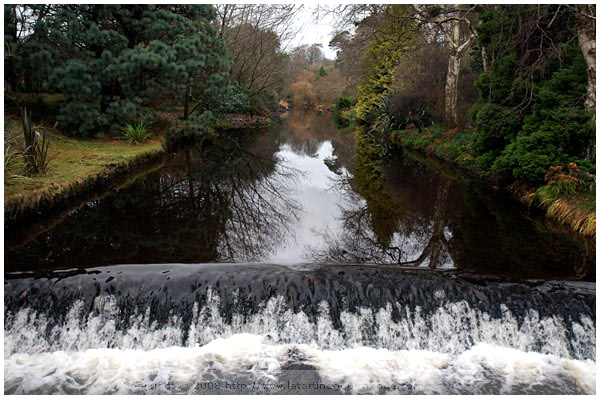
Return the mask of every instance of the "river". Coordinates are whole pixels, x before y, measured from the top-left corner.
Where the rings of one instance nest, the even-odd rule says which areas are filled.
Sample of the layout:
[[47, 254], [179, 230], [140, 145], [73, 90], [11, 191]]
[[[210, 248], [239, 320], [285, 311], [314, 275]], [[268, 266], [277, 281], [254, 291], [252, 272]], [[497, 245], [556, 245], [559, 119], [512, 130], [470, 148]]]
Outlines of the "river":
[[375, 175], [356, 159], [352, 132], [336, 130], [327, 115], [296, 111], [283, 115], [271, 128], [258, 131], [234, 131], [218, 141], [178, 150], [168, 155], [160, 168], [151, 168], [128, 185], [84, 204], [47, 228], [14, 241], [5, 227], [5, 277], [4, 384], [6, 394], [259, 393], [590, 394], [595, 392], [595, 249], [579, 243], [505, 194], [417, 154], [404, 153], [384, 163], [385, 175]]

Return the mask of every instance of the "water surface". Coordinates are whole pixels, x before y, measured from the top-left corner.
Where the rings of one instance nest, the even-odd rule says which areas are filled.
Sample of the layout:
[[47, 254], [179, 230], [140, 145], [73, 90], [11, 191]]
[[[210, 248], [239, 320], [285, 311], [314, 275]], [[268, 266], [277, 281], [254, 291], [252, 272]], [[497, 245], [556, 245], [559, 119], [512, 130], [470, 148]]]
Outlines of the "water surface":
[[234, 131], [214, 142], [177, 150], [126, 186], [91, 201], [50, 222], [46, 230], [5, 228], [4, 337], [4, 393], [11, 394], [238, 394], [242, 393], [315, 394], [367, 393], [392, 394], [594, 394], [596, 390], [596, 337], [595, 250], [570, 239], [568, 235], [502, 193], [422, 156], [406, 152], [379, 165], [356, 158], [352, 131], [337, 131], [326, 115], [291, 111], [267, 131]]
[[475, 181], [445, 174], [408, 154], [388, 162], [384, 179], [372, 182], [368, 172], [356, 173], [363, 165], [355, 165], [353, 132], [337, 130], [326, 115], [296, 111], [286, 115], [269, 130], [254, 132], [235, 132], [211, 145], [183, 149], [171, 154], [163, 167], [137, 179], [130, 185], [73, 211], [50, 230], [32, 236], [24, 246], [11, 243], [11, 232], [5, 230], [5, 266], [7, 270], [31, 270], [95, 266], [115, 264], [177, 262], [192, 263], [215, 262], [256, 262], [295, 264], [307, 262], [401, 264], [419, 267], [468, 269], [488, 273], [499, 273], [516, 278], [544, 278], [595, 279], [595, 250], [576, 243], [503, 193], [493, 192]]

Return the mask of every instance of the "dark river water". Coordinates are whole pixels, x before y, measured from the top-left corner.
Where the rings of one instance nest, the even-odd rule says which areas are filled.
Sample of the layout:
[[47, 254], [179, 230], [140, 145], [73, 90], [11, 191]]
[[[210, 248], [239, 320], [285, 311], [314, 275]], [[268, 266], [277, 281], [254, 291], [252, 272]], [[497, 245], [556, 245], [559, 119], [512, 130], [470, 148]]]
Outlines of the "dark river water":
[[124, 187], [84, 204], [35, 231], [26, 227], [5, 226], [4, 345], [4, 393], [18, 394], [67, 393], [309, 393], [542, 394], [595, 393], [595, 247], [578, 242], [507, 196], [420, 155], [403, 152], [383, 165], [384, 174], [377, 175], [356, 159], [353, 132], [337, 130], [326, 115], [293, 111], [264, 131], [232, 131], [224, 139], [174, 151]]

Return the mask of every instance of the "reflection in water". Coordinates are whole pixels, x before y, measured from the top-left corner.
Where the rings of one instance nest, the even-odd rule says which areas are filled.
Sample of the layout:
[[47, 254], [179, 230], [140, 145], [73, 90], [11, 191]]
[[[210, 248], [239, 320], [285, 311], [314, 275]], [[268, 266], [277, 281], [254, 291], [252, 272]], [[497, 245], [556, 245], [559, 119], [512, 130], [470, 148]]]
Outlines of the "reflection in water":
[[297, 218], [298, 204], [288, 195], [297, 177], [297, 171], [279, 164], [272, 148], [262, 146], [260, 152], [254, 154], [234, 146], [213, 145], [210, 149], [211, 157], [206, 157], [200, 146], [175, 154], [166, 167], [137, 181], [131, 186], [101, 200], [93, 201], [69, 216], [57, 227], [37, 237], [35, 241], [17, 250], [5, 254], [7, 268], [31, 268], [37, 265], [49, 267], [76, 267], [122, 263], [130, 263], [235, 261], [241, 259], [249, 261], [261, 261], [290, 234], [290, 227]]
[[[450, 185], [450, 180], [446, 179], [439, 187], [437, 191], [436, 199], [433, 210], [433, 227], [431, 237], [425, 247], [425, 248], [419, 257], [413, 261], [401, 262], [406, 265], [419, 266], [427, 259], [429, 259], [429, 267], [435, 269], [440, 264], [443, 257], [448, 254], [448, 245], [444, 233], [444, 217], [447, 198]], [[443, 248], [446, 253], [441, 253]]]
[[[327, 167], [326, 161], [333, 158], [333, 147], [330, 141], [320, 142], [312, 156], [308, 156], [294, 152], [289, 144], [284, 144], [277, 154], [284, 165], [289, 165], [300, 172], [301, 177], [297, 179], [293, 194], [294, 200], [298, 202], [301, 211], [299, 220], [293, 228], [295, 234], [283, 243], [267, 261], [286, 264], [302, 262], [306, 260], [303, 255], [304, 247], [318, 244], [321, 240], [314, 232], [330, 227], [338, 229], [339, 210], [337, 204], [345, 200], [339, 194], [329, 189], [332, 176], [338, 176]], [[347, 173], [343, 169], [340, 173]]]
[[232, 133], [239, 138], [224, 138], [204, 149], [199, 146], [174, 153], [164, 167], [136, 180], [134, 184], [74, 211], [54, 228], [37, 236], [35, 240], [17, 249], [5, 251], [6, 270], [28, 270], [45, 267], [61, 268], [130, 263], [199, 262], [271, 262], [275, 263], [328, 262], [394, 264], [435, 268], [457, 268], [530, 277], [594, 278], [594, 253], [587, 254], [567, 239], [539, 228], [541, 224], [512, 201], [489, 193], [472, 183], [466, 184], [447, 177], [421, 162], [406, 156], [384, 165], [368, 161], [359, 147], [356, 155], [353, 134], [337, 130], [328, 117], [293, 110], [269, 130]]
[[352, 179], [344, 175], [338, 179], [336, 188], [344, 190], [345, 196], [354, 200], [350, 205], [341, 209], [342, 228], [337, 231], [324, 231], [320, 233], [326, 245], [319, 247], [311, 248], [311, 260], [323, 262], [400, 264], [406, 266], [419, 266], [426, 262], [430, 268], [447, 268], [455, 266], [448, 252], [448, 244], [445, 235], [449, 232], [443, 228], [446, 226], [444, 217], [450, 180], [446, 181], [439, 189], [433, 209], [432, 223], [423, 223], [417, 231], [413, 225], [402, 223], [411, 217], [400, 218], [395, 227], [395, 231], [383, 244], [378, 238], [373, 227], [374, 220], [366, 201], [352, 189]]

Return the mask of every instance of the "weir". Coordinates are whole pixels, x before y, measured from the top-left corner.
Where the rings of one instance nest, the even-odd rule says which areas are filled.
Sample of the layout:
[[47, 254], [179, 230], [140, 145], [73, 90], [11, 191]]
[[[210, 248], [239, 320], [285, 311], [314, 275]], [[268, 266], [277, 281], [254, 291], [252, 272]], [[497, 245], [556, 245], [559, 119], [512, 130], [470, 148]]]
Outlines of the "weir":
[[4, 385], [6, 394], [288, 394], [388, 393], [393, 394], [595, 394], [595, 250], [581, 247], [505, 196], [445, 175], [407, 154], [388, 165], [385, 180], [373, 180], [367, 165], [355, 164], [353, 135], [336, 130], [327, 117], [292, 111], [269, 130], [246, 135], [241, 148], [221, 139], [208, 150], [199, 145], [170, 153], [162, 167], [74, 210], [49, 229], [31, 229], [27, 243], [11, 241], [20, 235], [5, 227], [5, 274]]
[[263, 264], [164, 264], [156, 265], [121, 265], [46, 273], [6, 273], [5, 278], [5, 393], [262, 393], [591, 393], [595, 392], [595, 283], [526, 280], [509, 282], [495, 277], [454, 270], [440, 271], [382, 266], [309, 264], [292, 266]]

